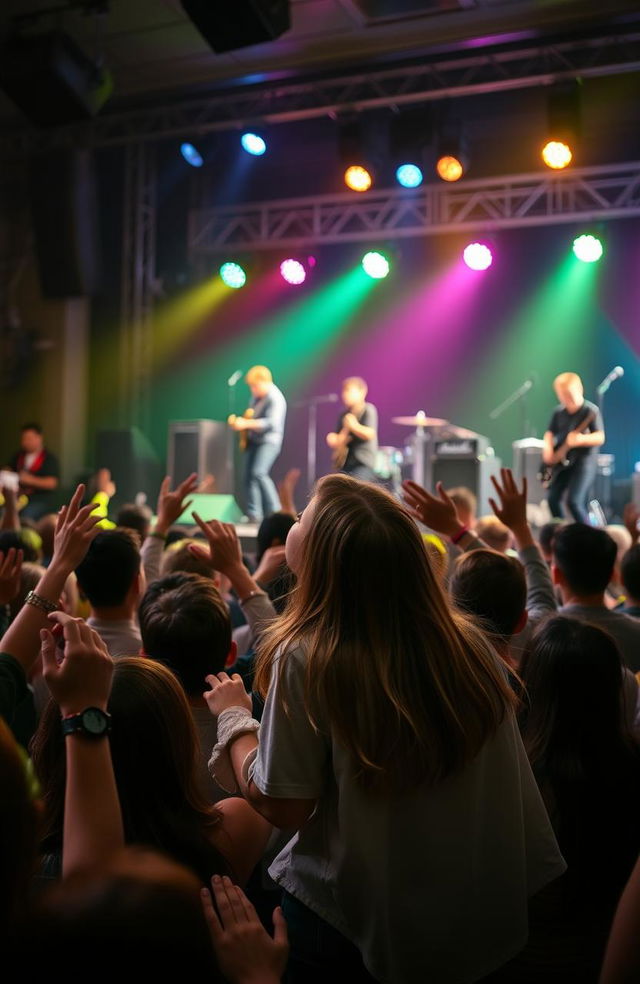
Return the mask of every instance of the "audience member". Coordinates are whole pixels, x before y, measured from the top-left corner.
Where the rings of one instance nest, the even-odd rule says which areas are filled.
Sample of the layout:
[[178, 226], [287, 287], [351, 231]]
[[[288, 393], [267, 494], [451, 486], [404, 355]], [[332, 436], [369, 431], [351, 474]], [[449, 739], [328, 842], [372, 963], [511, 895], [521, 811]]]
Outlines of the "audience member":
[[83, 561], [76, 570], [79, 589], [88, 601], [90, 606], [89, 625], [94, 628], [105, 642], [112, 656], [131, 655], [139, 653], [141, 646], [141, 638], [137, 618], [138, 603], [146, 587], [144, 571], [142, 567], [140, 551], [133, 532], [124, 528], [108, 531], [100, 531], [93, 541]]
[[464, 486], [457, 486], [447, 490], [447, 494], [452, 502], [455, 504], [457, 514], [462, 524], [471, 529], [475, 528], [477, 520], [477, 497], [470, 489]]
[[[224, 794], [208, 773], [208, 762], [216, 737], [216, 725], [202, 696], [207, 676], [220, 671], [235, 661], [237, 651], [231, 637], [231, 625], [228, 609], [210, 578], [183, 572], [166, 576], [150, 584], [140, 604], [139, 619], [143, 650], [146, 655], [162, 662], [174, 672], [185, 692], [199, 740], [199, 757], [198, 778], [202, 794], [211, 802], [221, 799]], [[190, 555], [195, 563], [197, 558]]]
[[[276, 621], [261, 647], [256, 686], [267, 697], [258, 740], [250, 716], [251, 703], [239, 677], [210, 676], [209, 707], [218, 717], [218, 740], [212, 765], [217, 774], [231, 766], [235, 780], [254, 807], [278, 826], [292, 825], [298, 832], [269, 870], [285, 890], [283, 907], [291, 939], [290, 981], [314, 982], [338, 975], [344, 980], [471, 981], [503, 963], [523, 946], [527, 935], [527, 897], [565, 870], [520, 740], [512, 708], [514, 699], [494, 651], [466, 617], [452, 612], [431, 568], [420, 533], [404, 509], [385, 491], [336, 474], [320, 480], [310, 503], [289, 534], [285, 552], [298, 584], [284, 616]], [[229, 577], [243, 578], [232, 526], [212, 523], [206, 524], [214, 562]]]
[[118, 511], [115, 518], [116, 527], [132, 530], [139, 535], [141, 546], [149, 533], [152, 517], [152, 510], [146, 505], [140, 505], [133, 503], [125, 503]]
[[59, 467], [57, 459], [46, 447], [41, 426], [35, 422], [24, 423], [21, 432], [20, 449], [12, 457], [9, 468], [18, 474], [20, 492], [28, 497], [28, 501], [22, 510], [22, 516], [37, 519], [51, 510], [51, 506], [55, 504], [55, 494], [59, 481]]
[[525, 746], [552, 820], [560, 848], [569, 868], [537, 901], [538, 923], [528, 952], [543, 954], [542, 939], [550, 943], [544, 980], [596, 982], [610, 924], [619, 897], [640, 851], [640, 752], [627, 727], [622, 710], [623, 668], [616, 642], [601, 629], [572, 618], [558, 617], [548, 620], [536, 634], [520, 669], [529, 698], [522, 716], [522, 733]]
[[640, 619], [640, 545], [636, 544], [627, 551], [621, 562], [621, 579], [626, 595], [626, 599], [621, 611], [626, 614]]
[[561, 613], [601, 627], [611, 634], [619, 646], [624, 662], [635, 674], [640, 668], [640, 622], [621, 612], [609, 610], [606, 606], [604, 598], [606, 589], [611, 579], [616, 557], [616, 544], [606, 532], [580, 523], [571, 523], [559, 530], [553, 540], [553, 576], [562, 593], [563, 605], [560, 609]]
[[510, 530], [494, 515], [488, 515], [479, 518], [475, 525], [475, 531], [480, 539], [484, 541], [488, 546], [499, 553], [506, 554], [510, 549], [512, 545], [512, 535]]

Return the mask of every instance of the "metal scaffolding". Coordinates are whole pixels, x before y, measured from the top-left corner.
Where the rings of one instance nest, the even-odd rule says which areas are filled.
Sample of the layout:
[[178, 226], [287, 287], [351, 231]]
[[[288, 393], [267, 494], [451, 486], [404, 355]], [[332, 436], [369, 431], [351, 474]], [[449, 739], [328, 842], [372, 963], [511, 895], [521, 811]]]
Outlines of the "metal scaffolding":
[[396, 188], [359, 195], [355, 192], [192, 210], [189, 219], [189, 251], [192, 259], [230, 250], [268, 250], [277, 247], [297, 248], [325, 244], [429, 236], [473, 230], [478, 232], [516, 227], [557, 224], [574, 221], [584, 222], [640, 215], [640, 161], [627, 163], [580, 168], [556, 174], [550, 172], [463, 181], [458, 184], [430, 184], [413, 191]]
[[143, 142], [129, 144], [126, 148], [124, 166], [123, 227], [121, 299], [121, 316], [119, 338], [118, 408], [121, 426], [137, 425], [146, 433], [150, 422], [151, 410], [150, 406], [153, 358], [153, 340], [152, 325], [156, 272], [156, 220], [157, 178], [155, 145]]
[[384, 68], [374, 68], [335, 77], [273, 84], [250, 85], [217, 91], [197, 99], [173, 100], [163, 105], [117, 113], [105, 113], [89, 124], [57, 128], [51, 132], [22, 129], [0, 135], [0, 152], [7, 154], [74, 145], [107, 146], [167, 138], [192, 137], [210, 132], [232, 130], [252, 123], [279, 123], [330, 116], [345, 111], [365, 111], [387, 106], [398, 107], [445, 99], [542, 86], [565, 79], [598, 77], [640, 71], [640, 32], [621, 28], [604, 36], [565, 40], [515, 43], [440, 55]]

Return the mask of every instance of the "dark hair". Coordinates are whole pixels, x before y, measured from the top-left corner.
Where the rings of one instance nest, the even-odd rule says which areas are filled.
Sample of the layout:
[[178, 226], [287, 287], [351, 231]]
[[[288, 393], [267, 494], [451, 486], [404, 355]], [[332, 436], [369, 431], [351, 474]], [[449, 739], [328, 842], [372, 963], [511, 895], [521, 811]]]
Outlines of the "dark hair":
[[162, 556], [161, 567], [161, 573], [163, 577], [175, 573], [186, 573], [197, 574], [210, 580], [217, 576], [209, 561], [190, 552], [190, 545], [195, 542], [191, 539], [186, 539], [183, 534], [181, 540], [177, 541], [177, 545], [170, 548], [166, 548]]
[[149, 529], [152, 513], [148, 506], [139, 506], [133, 503], [125, 503], [119, 510], [116, 516], [116, 526], [122, 527], [136, 531], [143, 540], [146, 536]]
[[295, 522], [294, 518], [291, 514], [283, 512], [277, 512], [265, 517], [262, 521], [258, 530], [256, 548], [256, 564], [259, 564], [265, 552], [270, 546], [277, 545], [283, 545], [286, 540], [288, 532]]
[[629, 597], [636, 600], [640, 598], [640, 544], [634, 544], [624, 555], [621, 565], [621, 577], [622, 583]]
[[32, 421], [28, 421], [22, 425], [21, 429], [21, 433], [24, 433], [26, 431], [32, 431], [40, 435], [43, 435], [43, 430], [40, 424]]
[[558, 530], [553, 541], [553, 554], [554, 562], [563, 575], [569, 587], [580, 595], [603, 593], [610, 581], [617, 554], [616, 542], [604, 531], [582, 523], [571, 523]]
[[465, 553], [456, 560], [449, 585], [452, 599], [460, 610], [483, 620], [488, 630], [503, 639], [509, 639], [526, 607], [527, 590], [524, 569], [519, 561], [493, 550], [479, 549]]
[[[199, 789], [196, 769], [199, 752], [198, 740], [186, 697], [173, 673], [159, 662], [139, 657], [121, 657], [116, 660], [108, 709], [112, 716], [111, 750], [127, 843], [136, 843], [159, 848], [195, 872], [205, 885], [213, 873], [229, 873], [229, 867], [212, 843], [212, 832], [220, 821], [220, 812], [205, 800]], [[30, 747], [35, 770], [42, 789], [44, 806], [43, 829], [43, 847], [45, 851], [61, 850], [65, 788], [65, 750], [59, 709], [51, 699], [44, 711]]]
[[543, 553], [546, 557], [551, 554], [554, 539], [559, 530], [567, 523], [564, 520], [557, 518], [547, 523], [543, 524], [539, 531], [538, 540]]
[[29, 535], [23, 537], [22, 532], [18, 532], [13, 530], [0, 530], [0, 550], [6, 555], [7, 551], [13, 548], [19, 550], [23, 550], [23, 559], [25, 562], [36, 563], [39, 559], [38, 551], [35, 549], [33, 539], [30, 539]]
[[614, 639], [597, 626], [560, 616], [549, 619], [539, 628], [523, 658], [520, 673], [528, 692], [528, 703], [521, 716], [522, 737], [535, 774], [548, 806], [560, 847], [568, 866], [564, 897], [574, 913], [587, 906], [591, 919], [594, 909], [603, 912], [609, 919], [640, 850], [640, 752], [628, 729], [624, 701], [624, 672], [620, 654]]
[[140, 551], [132, 534], [126, 530], [118, 529], [99, 532], [92, 542], [84, 559], [76, 569], [76, 575], [80, 589], [94, 608], [115, 607], [123, 603], [140, 569]]
[[176, 674], [188, 696], [200, 696], [206, 688], [205, 676], [222, 671], [231, 646], [231, 623], [228, 608], [211, 580], [195, 574], [182, 572], [169, 575], [152, 582], [145, 593], [139, 608], [139, 618], [143, 647], [147, 655], [166, 664]]

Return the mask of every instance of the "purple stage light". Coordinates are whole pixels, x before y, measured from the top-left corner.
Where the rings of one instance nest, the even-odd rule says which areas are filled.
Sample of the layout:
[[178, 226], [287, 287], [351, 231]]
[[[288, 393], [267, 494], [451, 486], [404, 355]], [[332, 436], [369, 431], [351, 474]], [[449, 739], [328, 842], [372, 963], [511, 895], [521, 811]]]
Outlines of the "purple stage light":
[[463, 253], [464, 262], [471, 270], [482, 271], [488, 269], [493, 260], [492, 252], [485, 243], [474, 242], [466, 246]]
[[280, 271], [281, 275], [286, 282], [292, 285], [300, 285], [306, 280], [306, 272], [304, 266], [300, 261], [293, 258], [288, 258], [283, 261], [280, 266]]

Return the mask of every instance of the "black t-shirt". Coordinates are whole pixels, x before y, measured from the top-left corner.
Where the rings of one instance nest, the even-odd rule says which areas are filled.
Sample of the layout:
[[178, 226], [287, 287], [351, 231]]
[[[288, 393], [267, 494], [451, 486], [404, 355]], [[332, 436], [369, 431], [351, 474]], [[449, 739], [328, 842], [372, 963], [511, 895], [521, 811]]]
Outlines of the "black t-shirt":
[[[575, 413], [570, 414], [564, 406], [559, 405], [553, 413], [548, 429], [554, 436], [554, 447], [557, 448], [564, 443], [569, 432], [580, 428], [584, 421], [592, 414], [593, 418], [583, 431], [583, 433], [591, 433], [604, 429], [602, 418], [599, 408], [594, 404], [585, 400], [582, 406]], [[569, 450], [567, 456], [570, 462], [599, 452], [599, 447], [577, 447]]]
[[[11, 469], [17, 472], [24, 470], [33, 474], [39, 478], [52, 477], [59, 478], [59, 467], [57, 457], [44, 448], [42, 454], [37, 456], [30, 468], [22, 463], [24, 452], [16, 452], [11, 462]], [[30, 488], [26, 482], [21, 488], [29, 497], [30, 502], [34, 503], [48, 502], [54, 494], [54, 490]], [[38, 457], [42, 458], [38, 462]]]
[[[358, 423], [363, 426], [373, 428], [375, 432], [374, 439], [366, 440], [351, 433], [349, 441], [347, 457], [344, 466], [344, 471], [348, 471], [357, 465], [362, 465], [374, 469], [378, 447], [377, 435], [378, 419], [377, 409], [373, 404], [365, 403], [362, 413], [357, 416]], [[347, 407], [340, 415], [336, 428], [336, 434], [341, 432], [345, 415], [351, 412]]]

